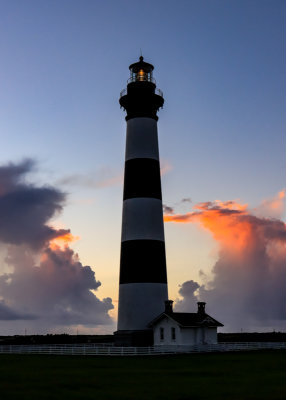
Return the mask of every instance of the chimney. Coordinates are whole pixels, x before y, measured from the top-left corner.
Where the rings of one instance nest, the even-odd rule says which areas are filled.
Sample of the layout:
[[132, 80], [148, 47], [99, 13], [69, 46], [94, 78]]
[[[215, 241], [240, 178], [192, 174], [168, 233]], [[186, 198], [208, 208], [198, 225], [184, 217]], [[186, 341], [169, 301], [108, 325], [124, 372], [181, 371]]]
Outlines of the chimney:
[[201, 315], [205, 314], [205, 307], [206, 303], [204, 302], [197, 302], [198, 308], [197, 313], [199, 314], [203, 314]]
[[165, 303], [165, 313], [172, 313], [173, 311], [173, 301], [171, 300], [166, 300]]

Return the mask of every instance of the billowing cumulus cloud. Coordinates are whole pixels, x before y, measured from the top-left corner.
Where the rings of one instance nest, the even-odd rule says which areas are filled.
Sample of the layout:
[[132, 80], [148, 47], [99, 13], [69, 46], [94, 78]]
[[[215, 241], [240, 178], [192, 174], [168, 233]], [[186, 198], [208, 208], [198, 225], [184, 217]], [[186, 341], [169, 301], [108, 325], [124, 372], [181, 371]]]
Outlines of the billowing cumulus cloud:
[[70, 231], [66, 230], [56, 230], [47, 224], [51, 217], [61, 211], [65, 198], [65, 194], [51, 187], [36, 187], [25, 182], [26, 174], [32, 170], [33, 164], [32, 160], [27, 160], [19, 164], [10, 164], [0, 168], [0, 242], [19, 245], [26, 244], [35, 248], [40, 248], [54, 238]]
[[193, 309], [194, 298], [207, 302], [208, 311], [222, 320], [227, 329], [236, 330], [243, 328], [271, 328], [276, 326], [281, 329], [286, 328], [286, 225], [282, 220], [272, 217], [277, 214], [277, 208], [282, 213], [284, 192], [280, 192], [275, 198], [263, 202], [261, 206], [251, 210], [244, 204], [234, 201], [221, 202], [217, 201], [196, 204], [189, 213], [181, 214], [165, 215], [165, 222], [184, 223], [197, 223], [211, 233], [213, 237], [219, 245], [218, 259], [213, 268], [213, 276], [208, 282], [197, 287], [193, 281], [183, 283], [179, 293], [182, 298], [177, 304], [177, 310], [188, 303]]
[[0, 303], [0, 321], [4, 321], [23, 320], [31, 320], [36, 319], [36, 316], [23, 313], [13, 309], [6, 304], [4, 300], [1, 300]]
[[65, 200], [65, 194], [53, 187], [36, 187], [26, 181], [26, 176], [33, 169], [34, 165], [30, 159], [19, 164], [10, 164], [0, 168], [0, 242], [2, 250], [6, 252], [4, 262], [10, 271], [0, 274], [0, 320], [7, 320], [11, 321], [24, 320], [32, 326], [34, 331], [50, 330], [54, 327], [80, 325], [92, 326], [109, 324], [112, 322], [108, 312], [114, 307], [110, 298], [100, 300], [94, 293], [101, 285], [90, 266], [82, 265], [77, 254], [69, 247], [69, 243], [75, 239], [68, 229], [56, 229], [49, 224], [51, 218], [62, 210]]
[[8, 251], [7, 262], [14, 267], [14, 272], [3, 274], [0, 278], [0, 292], [12, 308], [22, 309], [24, 315], [27, 310], [32, 310], [34, 317], [40, 318], [44, 316], [45, 322], [49, 321], [52, 325], [95, 324], [106, 324], [110, 322], [107, 312], [113, 307], [110, 297], [101, 301], [91, 292], [98, 289], [101, 283], [95, 279], [95, 274], [90, 266], [83, 266], [80, 262], [78, 256], [67, 246], [61, 247], [54, 245], [43, 250], [38, 264], [34, 264], [34, 258], [22, 248], [11, 246]]
[[190, 312], [195, 310], [196, 308], [197, 298], [195, 294], [195, 293], [200, 287], [200, 285], [196, 282], [192, 280], [184, 282], [181, 286], [180, 284], [179, 294], [181, 298], [176, 300], [176, 311], [185, 312]]

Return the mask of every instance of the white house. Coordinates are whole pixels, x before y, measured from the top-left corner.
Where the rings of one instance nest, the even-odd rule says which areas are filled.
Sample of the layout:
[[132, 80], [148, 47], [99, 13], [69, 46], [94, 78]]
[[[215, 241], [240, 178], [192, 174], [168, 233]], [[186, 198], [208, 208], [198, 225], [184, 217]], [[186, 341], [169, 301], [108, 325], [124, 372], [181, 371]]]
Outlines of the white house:
[[149, 323], [148, 327], [153, 329], [154, 339], [154, 345], [184, 345], [207, 344], [217, 343], [217, 327], [224, 326], [222, 324], [207, 314], [205, 312], [205, 302], [198, 302], [198, 309], [197, 313], [185, 313], [173, 312], [172, 306], [173, 300], [169, 300], [165, 302], [165, 311]]

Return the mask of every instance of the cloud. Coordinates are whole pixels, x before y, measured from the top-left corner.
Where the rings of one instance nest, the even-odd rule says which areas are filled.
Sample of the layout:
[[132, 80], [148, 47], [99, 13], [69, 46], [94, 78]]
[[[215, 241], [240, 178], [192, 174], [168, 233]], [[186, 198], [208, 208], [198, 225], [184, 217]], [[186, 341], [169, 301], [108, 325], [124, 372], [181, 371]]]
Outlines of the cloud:
[[35, 264], [35, 258], [30, 254], [24, 253], [22, 248], [11, 246], [8, 253], [7, 262], [14, 267], [14, 272], [3, 274], [0, 278], [0, 293], [12, 306], [24, 311], [30, 310], [40, 319], [44, 319], [52, 325], [68, 325], [81, 324], [94, 325], [112, 323], [108, 313], [113, 307], [110, 297], [100, 301], [93, 292], [99, 288], [101, 283], [95, 279], [95, 274], [91, 267], [82, 265], [77, 254], [67, 246], [63, 248], [54, 245], [53, 249], [49, 247], [42, 252], [39, 264]]
[[31, 315], [23, 313], [23, 314], [20, 313], [14, 310], [5, 303], [5, 301], [1, 300], [0, 301], [0, 320], [10, 320], [8, 321], [15, 320], [31, 320], [36, 319], [36, 316]]
[[174, 214], [175, 208], [176, 206], [180, 206], [183, 203], [190, 203], [192, 202], [190, 198], [183, 198], [180, 202], [176, 203], [174, 206], [168, 206], [170, 205], [163, 204], [163, 210], [164, 214], [168, 215], [173, 214]]
[[34, 163], [30, 160], [17, 164], [9, 164], [0, 168], [0, 242], [6, 251], [5, 264], [10, 267], [10, 272], [0, 275], [0, 319], [13, 320], [26, 320], [37, 331], [58, 326], [84, 325], [91, 326], [111, 324], [112, 321], [108, 313], [113, 307], [111, 298], [100, 300], [95, 294], [102, 283], [95, 278], [95, 274], [91, 267], [82, 265], [78, 255], [69, 247], [70, 243], [78, 238], [73, 236], [69, 229], [56, 229], [49, 224], [51, 219], [62, 210], [66, 197], [64, 193], [53, 187], [37, 187], [26, 181], [28, 172], [33, 171]]
[[174, 212], [174, 208], [166, 205], [164, 203], [163, 205], [163, 212], [166, 214], [173, 214]]
[[109, 187], [113, 186], [122, 185], [123, 183], [123, 172], [113, 171], [109, 168], [105, 167], [93, 173], [85, 174], [72, 174], [64, 177], [56, 183], [61, 186], [63, 185], [70, 186], [77, 186], [84, 187], [92, 189], [97, 189]]
[[[76, 186], [83, 187], [91, 189], [98, 189], [110, 187], [115, 186], [119, 186], [123, 185], [124, 177], [123, 171], [115, 171], [108, 167], [102, 167], [97, 171], [89, 173], [83, 174], [76, 173], [65, 176], [56, 182], [57, 185], [62, 186]], [[162, 160], [160, 170], [162, 176], [169, 172], [172, 168], [171, 164], [167, 160]]]
[[11, 192], [22, 184], [24, 180], [25, 175], [35, 168], [35, 162], [31, 159], [26, 159], [18, 164], [10, 163], [6, 165], [0, 167], [0, 195], [3, 196], [6, 192]]
[[32, 171], [34, 164], [32, 160], [26, 160], [19, 164], [9, 164], [0, 168], [0, 242], [14, 244], [26, 244], [35, 248], [40, 248], [51, 239], [70, 231], [66, 230], [56, 230], [47, 224], [51, 217], [62, 210], [63, 204], [65, 200], [65, 194], [55, 188], [49, 187], [36, 187], [25, 182], [26, 174]]
[[[165, 217], [165, 221], [179, 223], [197, 223], [211, 233], [213, 237], [219, 245], [219, 252], [218, 259], [213, 268], [213, 277], [196, 289], [196, 294], [194, 294], [194, 285], [184, 283], [179, 292], [182, 298], [178, 304], [193, 305], [193, 296], [208, 303], [208, 310], [213, 313], [225, 324], [228, 329], [237, 330], [241, 328], [261, 328], [277, 326], [285, 329], [286, 321], [286, 226], [283, 221], [266, 216], [258, 216], [244, 204], [233, 201], [222, 202], [215, 201], [211, 202], [200, 203], [194, 206], [192, 211], [183, 215], [177, 214]], [[272, 203], [278, 200], [276, 195]], [[281, 194], [278, 199], [284, 199]]]
[[197, 298], [195, 294], [195, 293], [200, 287], [200, 285], [196, 282], [192, 280], [184, 282], [181, 286], [180, 284], [179, 294], [181, 297], [181, 299], [176, 299], [175, 306], [175, 311], [180, 312], [189, 312], [196, 309]]
[[262, 216], [266, 215], [269, 217], [276, 218], [280, 218], [283, 212], [284, 206], [285, 190], [281, 190], [277, 195], [272, 198], [264, 200], [262, 202], [258, 207], [253, 210], [254, 214], [258, 216]]

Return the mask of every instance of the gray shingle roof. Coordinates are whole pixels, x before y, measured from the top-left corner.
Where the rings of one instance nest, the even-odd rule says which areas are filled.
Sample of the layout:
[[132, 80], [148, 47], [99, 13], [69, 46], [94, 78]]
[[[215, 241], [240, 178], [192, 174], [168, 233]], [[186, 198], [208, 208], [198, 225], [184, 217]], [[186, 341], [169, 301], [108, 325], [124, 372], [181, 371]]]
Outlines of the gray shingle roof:
[[162, 319], [162, 318], [167, 317], [175, 321], [182, 327], [203, 327], [201, 326], [210, 327], [220, 327], [224, 325], [207, 314], [197, 313], [190, 313], [168, 312], [164, 312], [150, 322], [148, 326], [152, 327]]

